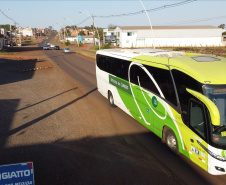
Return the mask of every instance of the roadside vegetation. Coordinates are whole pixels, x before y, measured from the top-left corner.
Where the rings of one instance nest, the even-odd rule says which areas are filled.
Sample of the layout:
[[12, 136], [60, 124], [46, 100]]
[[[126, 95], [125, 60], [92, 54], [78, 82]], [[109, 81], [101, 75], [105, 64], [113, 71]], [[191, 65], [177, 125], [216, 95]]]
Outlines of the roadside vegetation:
[[0, 50], [0, 55], [14, 55], [16, 53], [6, 51], [1, 49]]
[[[111, 43], [107, 42], [109, 43], [104, 44], [100, 49], [110, 49], [111, 47]], [[95, 50], [95, 51], [99, 50], [99, 46], [97, 45], [98, 46], [94, 46], [89, 49], [91, 50]]]

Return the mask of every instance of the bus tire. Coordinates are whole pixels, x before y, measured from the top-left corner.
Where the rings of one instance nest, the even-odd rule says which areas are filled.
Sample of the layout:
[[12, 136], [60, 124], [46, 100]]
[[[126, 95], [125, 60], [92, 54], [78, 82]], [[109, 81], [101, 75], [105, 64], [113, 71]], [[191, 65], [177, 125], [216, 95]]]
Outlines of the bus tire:
[[112, 94], [110, 90], [108, 94], [108, 99], [111, 106], [112, 107], [116, 107], [116, 105], [114, 103], [114, 99]]
[[175, 134], [171, 129], [168, 129], [165, 134], [165, 138], [166, 144], [170, 150], [177, 154], [179, 154], [178, 146], [178, 142]]

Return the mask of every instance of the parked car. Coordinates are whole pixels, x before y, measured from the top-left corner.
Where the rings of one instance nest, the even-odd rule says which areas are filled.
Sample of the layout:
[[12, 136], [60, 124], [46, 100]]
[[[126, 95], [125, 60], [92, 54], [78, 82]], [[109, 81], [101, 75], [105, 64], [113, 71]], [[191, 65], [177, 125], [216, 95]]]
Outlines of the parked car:
[[58, 46], [54, 46], [55, 51], [56, 50], [59, 50], [61, 48]]
[[53, 48], [56, 46], [54, 44], [50, 44], [50, 47]]
[[43, 48], [43, 50], [49, 50], [49, 46], [48, 45], [44, 45]]
[[45, 44], [49, 46], [52, 44], [50, 43]]
[[63, 51], [65, 53], [71, 53], [70, 49], [68, 48], [64, 48]]

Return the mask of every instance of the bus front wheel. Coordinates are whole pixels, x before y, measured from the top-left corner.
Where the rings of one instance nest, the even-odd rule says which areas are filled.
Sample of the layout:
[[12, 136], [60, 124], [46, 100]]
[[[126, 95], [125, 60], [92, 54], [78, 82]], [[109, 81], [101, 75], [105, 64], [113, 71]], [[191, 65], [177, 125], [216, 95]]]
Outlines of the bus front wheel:
[[170, 129], [169, 128], [166, 132], [165, 136], [166, 144], [170, 150], [177, 154], [179, 153], [178, 150], [178, 144], [176, 136], [172, 130]]
[[112, 107], [116, 107], [116, 105], [114, 103], [114, 99], [112, 94], [109, 90], [108, 97], [108, 99], [111, 106]]

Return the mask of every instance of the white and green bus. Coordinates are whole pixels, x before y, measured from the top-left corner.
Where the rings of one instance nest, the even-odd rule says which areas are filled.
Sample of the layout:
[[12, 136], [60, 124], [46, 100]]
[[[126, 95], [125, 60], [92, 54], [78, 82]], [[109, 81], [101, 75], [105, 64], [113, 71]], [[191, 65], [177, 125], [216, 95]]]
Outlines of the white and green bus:
[[226, 59], [218, 56], [187, 53], [183, 52], [154, 49], [109, 49], [98, 51], [96, 57], [96, 74], [98, 91], [105, 97], [109, 99], [111, 107], [117, 106], [163, 140], [170, 149], [176, 153], [181, 153], [205, 170], [211, 174], [217, 175], [226, 174]]

